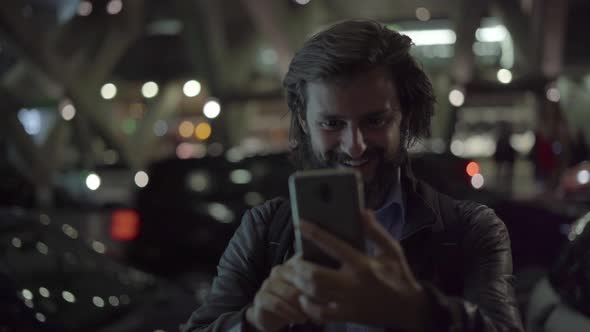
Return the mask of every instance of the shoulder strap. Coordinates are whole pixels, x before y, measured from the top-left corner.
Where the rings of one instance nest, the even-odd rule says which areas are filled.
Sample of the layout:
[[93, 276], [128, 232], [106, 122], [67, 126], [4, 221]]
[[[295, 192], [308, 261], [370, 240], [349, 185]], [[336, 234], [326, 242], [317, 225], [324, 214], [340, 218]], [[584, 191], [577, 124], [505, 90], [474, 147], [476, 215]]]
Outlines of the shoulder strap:
[[291, 214], [290, 201], [286, 198], [278, 207], [270, 223], [268, 234], [268, 241], [267, 245], [268, 251], [267, 255], [268, 263], [271, 268], [274, 266], [282, 263], [285, 255], [288, 251], [294, 240], [293, 227], [291, 220]]

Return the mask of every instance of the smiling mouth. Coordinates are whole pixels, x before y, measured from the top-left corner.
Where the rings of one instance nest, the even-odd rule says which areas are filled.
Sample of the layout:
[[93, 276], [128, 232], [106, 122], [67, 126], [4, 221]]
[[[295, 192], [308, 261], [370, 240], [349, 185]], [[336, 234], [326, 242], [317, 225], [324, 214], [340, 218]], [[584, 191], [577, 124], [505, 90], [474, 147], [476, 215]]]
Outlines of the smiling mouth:
[[369, 159], [370, 158], [363, 158], [365, 159], [353, 160], [346, 160], [339, 163], [347, 167], [358, 167], [362, 166], [367, 163], [368, 163]]

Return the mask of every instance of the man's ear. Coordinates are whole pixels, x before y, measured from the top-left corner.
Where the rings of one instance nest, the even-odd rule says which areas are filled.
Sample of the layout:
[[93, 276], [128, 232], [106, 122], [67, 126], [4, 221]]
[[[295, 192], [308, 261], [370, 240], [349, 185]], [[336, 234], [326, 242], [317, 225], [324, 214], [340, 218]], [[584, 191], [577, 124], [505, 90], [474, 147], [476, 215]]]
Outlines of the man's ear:
[[307, 124], [306, 120], [303, 119], [300, 112], [298, 112], [297, 115], [297, 119], [300, 126], [303, 131], [307, 136], [308, 134]]

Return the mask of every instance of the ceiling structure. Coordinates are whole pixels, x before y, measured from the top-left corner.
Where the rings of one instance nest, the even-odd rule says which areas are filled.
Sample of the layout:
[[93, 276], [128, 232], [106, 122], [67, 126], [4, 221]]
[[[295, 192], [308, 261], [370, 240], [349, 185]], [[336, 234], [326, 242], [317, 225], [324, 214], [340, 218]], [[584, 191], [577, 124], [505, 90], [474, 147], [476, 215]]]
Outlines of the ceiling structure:
[[[52, 107], [63, 114], [66, 105], [74, 106], [77, 114], [72, 126], [56, 126], [65, 132], [72, 131], [80, 150], [92, 144], [94, 136], [102, 137], [109, 149], [117, 150], [125, 164], [134, 170], [143, 167], [147, 161], [136, 152], [149, 149], [155, 139], [151, 129], [162, 125], [161, 120], [185, 114], [185, 109], [202, 108], [211, 97], [225, 105], [239, 105], [244, 109], [254, 101], [271, 101], [267, 108], [275, 108], [282, 95], [280, 84], [292, 55], [307, 37], [333, 22], [348, 18], [373, 18], [408, 32], [443, 30], [453, 40], [445, 44], [431, 38], [422, 46], [416, 38], [418, 57], [432, 77], [438, 93], [447, 94], [450, 89], [475, 87], [493, 90], [526, 87], [539, 81], [542, 89], [564, 72], [581, 81], [590, 70], [590, 42], [581, 31], [589, 31], [586, 17], [590, 4], [583, 0], [420, 0], [416, 1], [402, 0], [169, 0], [12, 0], [4, 3], [0, 11], [0, 94], [4, 99], [5, 140], [13, 142], [32, 165], [40, 160], [39, 153], [16, 120], [17, 111], [25, 107]], [[505, 27], [511, 43], [502, 40], [487, 44], [476, 32], [485, 22], [492, 28]], [[232, 130], [239, 131], [240, 117], [230, 121], [210, 121], [219, 141], [227, 140]], [[189, 100], [182, 96], [182, 84], [188, 80], [198, 80], [200, 96]], [[152, 99], [141, 97], [141, 86], [148, 81], [156, 83], [159, 88], [158, 96]], [[511, 70], [511, 85], [503, 85], [495, 78], [500, 69]], [[112, 99], [100, 97], [106, 82], [117, 86]], [[508, 51], [513, 59], [506, 69], [501, 59]], [[96, 157], [85, 157], [83, 164], [90, 168], [96, 161]], [[189, 116], [195, 121], [202, 121], [204, 114], [200, 111]], [[37, 170], [36, 174], [50, 174], [51, 170]], [[451, 123], [452, 116], [437, 122]], [[447, 107], [445, 94], [443, 101], [439, 107]], [[477, 54], [487, 50], [492, 56]], [[57, 139], [65, 135], [48, 135]], [[127, 118], [120, 116], [122, 108]]]

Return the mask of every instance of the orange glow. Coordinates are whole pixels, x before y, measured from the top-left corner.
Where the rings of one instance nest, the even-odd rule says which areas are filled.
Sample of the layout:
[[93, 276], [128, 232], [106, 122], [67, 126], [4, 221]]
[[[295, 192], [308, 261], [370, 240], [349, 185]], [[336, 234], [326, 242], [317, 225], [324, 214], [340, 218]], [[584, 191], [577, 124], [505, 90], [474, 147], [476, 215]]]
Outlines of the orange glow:
[[208, 123], [204, 122], [199, 124], [198, 124], [195, 130], [195, 135], [197, 139], [201, 140], [205, 140], [209, 138], [211, 134], [212, 129], [210, 125]]
[[179, 133], [181, 137], [187, 138], [191, 137], [195, 128], [193, 124], [191, 122], [187, 121], [184, 121], [180, 124], [179, 129]]
[[472, 177], [479, 173], [480, 173], [480, 167], [477, 162], [473, 161], [467, 165], [466, 170], [467, 174]]
[[112, 213], [110, 232], [111, 237], [115, 240], [122, 241], [129, 241], [134, 240], [138, 236], [140, 227], [140, 223], [139, 216], [137, 212], [133, 210], [117, 210]]

